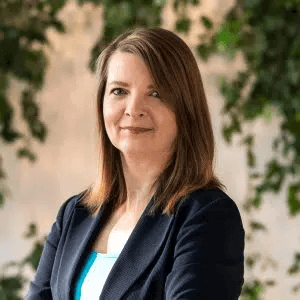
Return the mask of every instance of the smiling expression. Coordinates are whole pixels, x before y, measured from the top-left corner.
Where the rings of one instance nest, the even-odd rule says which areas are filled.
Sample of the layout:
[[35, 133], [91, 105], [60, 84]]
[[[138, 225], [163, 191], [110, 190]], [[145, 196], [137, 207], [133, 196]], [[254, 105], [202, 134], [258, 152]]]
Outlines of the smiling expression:
[[[175, 114], [160, 95], [159, 91], [156, 89], [150, 73], [144, 61], [136, 55], [117, 51], [111, 57], [108, 66], [107, 80], [103, 102], [103, 114], [106, 132], [112, 144], [124, 154], [147, 154], [156, 155], [173, 152], [174, 142], [177, 135], [177, 127]], [[147, 128], [151, 128], [151, 130], [146, 132], [137, 134], [127, 129], [122, 128], [128, 126], [133, 126]]]

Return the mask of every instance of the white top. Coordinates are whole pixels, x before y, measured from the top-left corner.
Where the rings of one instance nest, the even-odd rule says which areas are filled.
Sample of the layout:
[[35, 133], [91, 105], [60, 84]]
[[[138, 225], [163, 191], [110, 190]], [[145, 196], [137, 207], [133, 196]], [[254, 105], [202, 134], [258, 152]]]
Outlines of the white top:
[[105, 254], [92, 251], [89, 255], [85, 264], [78, 278], [75, 288], [75, 293], [74, 300], [99, 300], [99, 298], [106, 280], [119, 254], [113, 252]]

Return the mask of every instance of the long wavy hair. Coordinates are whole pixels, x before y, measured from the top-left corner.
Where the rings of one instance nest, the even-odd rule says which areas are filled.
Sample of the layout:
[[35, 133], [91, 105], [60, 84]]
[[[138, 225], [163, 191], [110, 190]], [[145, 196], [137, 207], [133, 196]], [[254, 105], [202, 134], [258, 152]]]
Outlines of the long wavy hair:
[[94, 215], [105, 205], [112, 202], [114, 209], [125, 202], [127, 196], [125, 179], [123, 174], [120, 151], [113, 146], [106, 132], [103, 116], [103, 102], [108, 74], [107, 73], [109, 61], [113, 54], [117, 51], [136, 55], [144, 61], [162, 97], [170, 106], [175, 113], [178, 126], [178, 134], [176, 140], [175, 150], [162, 173], [158, 176], [152, 186], [153, 194], [155, 198], [154, 204], [150, 210], [149, 215], [155, 214], [157, 210], [161, 210], [163, 214], [169, 215], [173, 213], [178, 203], [184, 201], [191, 192], [200, 189], [227, 189], [214, 174], [213, 168], [215, 148], [214, 139], [210, 115], [199, 69], [195, 58], [186, 43], [179, 37], [170, 31], [160, 28], [143, 28], [137, 27], [123, 33], [103, 49], [97, 60], [97, 73], [99, 77], [99, 84], [97, 96], [97, 114], [99, 139], [98, 144], [98, 173], [96, 179], [84, 192], [80, 201]]

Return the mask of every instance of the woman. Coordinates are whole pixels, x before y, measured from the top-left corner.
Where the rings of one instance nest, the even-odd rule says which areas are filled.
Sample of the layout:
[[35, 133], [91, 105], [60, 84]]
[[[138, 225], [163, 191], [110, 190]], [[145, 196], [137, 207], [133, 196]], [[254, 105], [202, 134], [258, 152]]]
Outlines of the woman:
[[49, 299], [100, 299], [107, 300], [168, 299], [207, 299], [238, 299], [244, 280], [244, 231], [238, 208], [232, 199], [221, 189], [225, 187], [213, 174], [214, 141], [210, 116], [200, 74], [195, 58], [185, 42], [172, 32], [159, 28], [136, 28], [124, 33], [104, 49], [98, 58], [99, 86], [97, 104], [99, 132], [99, 174], [95, 183], [83, 192], [68, 199], [62, 206], [46, 242], [36, 275], [30, 286], [26, 300]]

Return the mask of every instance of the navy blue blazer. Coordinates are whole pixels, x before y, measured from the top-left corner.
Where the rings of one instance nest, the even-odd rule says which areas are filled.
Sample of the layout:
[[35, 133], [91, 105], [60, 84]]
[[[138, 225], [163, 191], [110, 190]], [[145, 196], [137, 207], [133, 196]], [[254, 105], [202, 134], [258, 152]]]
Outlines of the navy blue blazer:
[[[238, 299], [244, 280], [244, 229], [239, 211], [234, 201], [224, 192], [217, 190], [206, 190], [200, 189], [191, 193], [172, 215], [168, 216], [164, 215], [160, 212], [152, 217], [147, 215], [155, 198], [154, 196], [145, 209], [115, 263], [108, 276], [99, 299], [104, 300], [184, 300], [231, 300]], [[96, 217], [91, 217], [86, 209], [79, 203], [80, 193], [68, 199], [61, 207], [44, 248], [34, 280], [30, 284], [29, 291], [25, 299], [30, 300], [69, 300], [73, 299], [75, 283], [89, 253], [93, 242], [112, 206], [111, 203], [102, 208]]]

